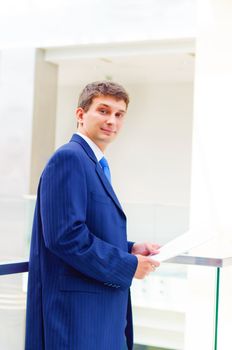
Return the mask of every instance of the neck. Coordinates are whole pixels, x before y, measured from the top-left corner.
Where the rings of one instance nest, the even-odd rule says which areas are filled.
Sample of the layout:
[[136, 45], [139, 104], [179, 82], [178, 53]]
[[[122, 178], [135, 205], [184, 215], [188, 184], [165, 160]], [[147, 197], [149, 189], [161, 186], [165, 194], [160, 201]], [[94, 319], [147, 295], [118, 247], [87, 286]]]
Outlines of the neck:
[[78, 132], [83, 135], [89, 138], [100, 150], [104, 153], [106, 149], [107, 145], [104, 143], [96, 142], [85, 132], [79, 128], [78, 127], [77, 132]]

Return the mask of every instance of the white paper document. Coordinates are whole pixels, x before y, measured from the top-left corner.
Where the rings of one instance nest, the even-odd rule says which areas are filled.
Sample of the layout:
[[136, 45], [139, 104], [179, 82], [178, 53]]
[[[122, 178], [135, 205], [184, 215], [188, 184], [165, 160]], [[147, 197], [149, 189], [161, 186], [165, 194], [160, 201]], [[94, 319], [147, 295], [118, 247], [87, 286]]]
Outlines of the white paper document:
[[156, 255], [151, 256], [151, 258], [157, 261], [161, 262], [165, 261], [190, 250], [191, 249], [196, 247], [208, 241], [213, 238], [214, 238], [214, 234], [210, 233], [197, 233], [190, 231], [188, 231], [184, 234], [183, 234], [172, 240], [160, 248], [160, 253]]

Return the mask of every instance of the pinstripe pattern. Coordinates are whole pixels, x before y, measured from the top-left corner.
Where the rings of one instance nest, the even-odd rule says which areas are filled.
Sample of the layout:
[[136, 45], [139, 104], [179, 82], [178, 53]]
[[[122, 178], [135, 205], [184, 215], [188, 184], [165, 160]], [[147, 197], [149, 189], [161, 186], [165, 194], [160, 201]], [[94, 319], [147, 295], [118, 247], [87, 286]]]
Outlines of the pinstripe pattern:
[[110, 184], [105, 176], [90, 147], [82, 138], [74, 134], [70, 142], [62, 147], [51, 157], [42, 174], [39, 185], [33, 227], [29, 268], [25, 350], [119, 350], [124, 349], [125, 327], [127, 336], [128, 349], [131, 350], [133, 341], [129, 290], [137, 265], [137, 258], [129, 253], [133, 243], [127, 242], [126, 231], [126, 217]]

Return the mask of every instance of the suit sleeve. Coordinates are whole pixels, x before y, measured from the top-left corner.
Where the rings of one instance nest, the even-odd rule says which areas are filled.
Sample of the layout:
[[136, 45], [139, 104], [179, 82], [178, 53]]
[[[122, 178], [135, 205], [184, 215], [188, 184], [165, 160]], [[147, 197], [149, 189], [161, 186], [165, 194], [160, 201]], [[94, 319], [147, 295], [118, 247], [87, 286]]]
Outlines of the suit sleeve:
[[47, 248], [77, 270], [89, 277], [109, 285], [114, 285], [123, 289], [129, 288], [136, 270], [138, 262], [136, 257], [98, 238], [89, 229], [86, 224], [87, 202], [87, 189], [85, 172], [80, 157], [73, 152], [65, 150], [57, 152], [49, 162], [42, 175], [40, 198], [41, 216], [44, 240]]
[[132, 249], [133, 246], [135, 242], [130, 241], [126, 242], [128, 243], [128, 252], [131, 253]]

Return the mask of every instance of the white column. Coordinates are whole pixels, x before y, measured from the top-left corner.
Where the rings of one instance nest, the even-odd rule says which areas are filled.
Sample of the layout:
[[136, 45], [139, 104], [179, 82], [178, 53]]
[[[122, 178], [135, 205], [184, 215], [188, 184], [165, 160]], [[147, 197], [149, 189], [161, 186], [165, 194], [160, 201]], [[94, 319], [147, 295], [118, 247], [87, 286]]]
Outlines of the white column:
[[[191, 212], [190, 227], [195, 230], [216, 231], [218, 246], [209, 246], [207, 253], [211, 250], [216, 256], [219, 250], [228, 255], [232, 255], [232, 218], [231, 211], [232, 185], [231, 181], [232, 177], [232, 73], [232, 2], [228, 0], [198, 0], [198, 23], [195, 82], [193, 145], [192, 179], [191, 200]], [[200, 349], [209, 350], [213, 349], [213, 340], [211, 337], [214, 324], [212, 311], [213, 305], [213, 296], [212, 289], [214, 284], [212, 273], [207, 269], [201, 268], [195, 269], [191, 268], [189, 272], [189, 288], [192, 298], [199, 301], [189, 303], [186, 321], [186, 350]], [[220, 333], [226, 324], [231, 323], [231, 313], [224, 311], [231, 310], [231, 304], [228, 293], [224, 292], [230, 289], [225, 287], [225, 283], [229, 287], [232, 279], [231, 269], [224, 269], [223, 274], [223, 292], [221, 302], [227, 305], [223, 309], [221, 305], [219, 321]], [[228, 350], [229, 346], [225, 338], [229, 332], [224, 337], [220, 336], [218, 349]], [[201, 310], [204, 300], [209, 304]], [[204, 248], [195, 252], [204, 253]]]
[[[28, 49], [11, 49], [0, 51], [0, 176], [0, 260], [15, 259], [22, 256], [26, 253], [27, 237], [30, 233], [29, 219], [31, 214], [29, 203], [25, 198], [24, 194], [35, 193], [39, 175], [43, 166], [54, 149], [55, 134], [57, 69], [55, 65], [44, 62], [44, 54], [42, 50]], [[2, 276], [0, 286], [0, 322], [2, 326], [0, 332], [0, 349], [23, 349], [25, 334], [25, 295], [22, 291], [22, 274]]]
[[232, 160], [231, 162], [232, 140], [231, 134], [232, 126], [232, 105], [231, 101], [232, 81], [232, 2], [228, 0], [212, 0], [204, 1], [198, 0], [198, 30], [196, 56], [194, 119], [193, 148], [192, 183], [191, 226], [199, 225], [212, 226], [218, 232], [219, 236], [231, 240], [232, 224], [231, 209], [232, 187], [231, 181], [232, 177]]
[[[44, 167], [49, 158], [54, 151], [55, 146], [56, 124], [57, 89], [58, 68], [57, 65], [47, 62], [43, 59], [45, 55], [44, 50], [37, 50], [36, 55], [35, 77], [34, 86], [35, 84], [34, 101], [33, 128], [32, 133], [31, 167], [30, 186], [30, 194], [36, 194], [39, 178]], [[63, 116], [64, 120], [65, 116]]]
[[24, 254], [25, 238], [25, 206], [23, 198], [23, 194], [28, 193], [29, 189], [30, 175], [30, 166], [32, 135], [34, 92], [34, 78], [36, 49], [6, 49], [0, 51], [0, 152], [0, 239], [1, 243], [0, 248], [0, 258], [3, 259], [20, 256]]
[[1, 149], [0, 156], [0, 196], [18, 196], [29, 191], [30, 164], [31, 148], [31, 137], [33, 117], [34, 87], [35, 57], [36, 53], [35, 49], [9, 49], [0, 51], [0, 121], [1, 125], [0, 132], [0, 145]]
[[55, 137], [57, 74], [57, 69], [55, 65], [45, 62], [43, 50], [29, 49], [6, 49], [0, 51], [0, 166], [0, 255], [1, 259], [22, 256], [25, 252], [25, 245], [27, 226], [27, 204], [23, 195], [36, 192], [39, 175], [49, 156], [54, 151]]

